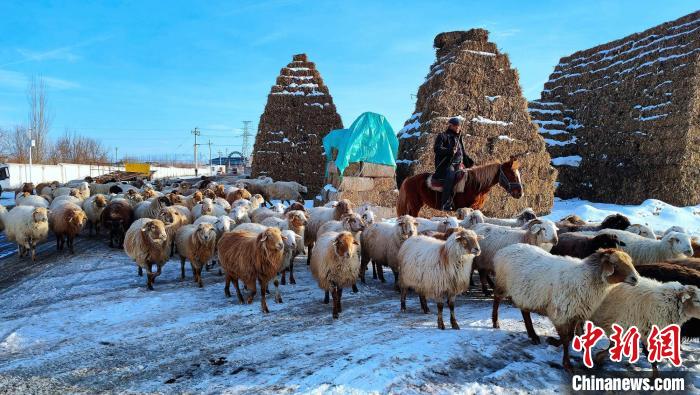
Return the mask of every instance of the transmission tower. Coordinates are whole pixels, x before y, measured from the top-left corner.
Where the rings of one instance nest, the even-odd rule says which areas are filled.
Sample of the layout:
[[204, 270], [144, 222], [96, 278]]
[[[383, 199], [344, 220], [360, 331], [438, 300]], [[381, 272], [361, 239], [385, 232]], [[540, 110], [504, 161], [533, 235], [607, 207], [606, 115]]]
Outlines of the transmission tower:
[[248, 158], [249, 154], [249, 140], [250, 134], [249, 125], [253, 122], [251, 121], [243, 121], [242, 140], [242, 150], [241, 148], [242, 153], [245, 158]]

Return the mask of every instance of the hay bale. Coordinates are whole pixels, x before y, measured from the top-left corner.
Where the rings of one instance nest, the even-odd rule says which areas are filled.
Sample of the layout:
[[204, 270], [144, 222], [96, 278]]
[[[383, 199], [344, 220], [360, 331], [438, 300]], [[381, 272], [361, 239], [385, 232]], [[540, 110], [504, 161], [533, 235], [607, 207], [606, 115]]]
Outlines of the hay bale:
[[564, 198], [573, 197], [622, 204], [638, 204], [649, 198], [656, 198], [675, 205], [686, 206], [700, 203], [700, 103], [697, 93], [700, 58], [696, 55], [700, 48], [700, 11], [620, 39], [563, 57], [546, 83], [540, 99], [530, 103], [530, 114], [548, 143], [547, 147], [560, 173], [557, 195]]
[[315, 196], [323, 184], [325, 161], [323, 154], [322, 138], [332, 130], [342, 128], [342, 122], [337, 112], [331, 96], [313, 62], [309, 62], [306, 54], [296, 54], [287, 66], [281, 69], [280, 74], [271, 89], [265, 109], [260, 119], [253, 152], [252, 171], [253, 176], [267, 175], [276, 180], [296, 181], [308, 187], [309, 196]]
[[[488, 42], [488, 31], [481, 29], [473, 29], [468, 31], [442, 33], [437, 35], [434, 42], [437, 59], [431, 67], [424, 83], [419, 87], [415, 111], [399, 134], [399, 158], [396, 171], [399, 185], [407, 177], [420, 173], [434, 171], [433, 143], [437, 134], [445, 130], [447, 121], [450, 117], [461, 116], [466, 120], [462, 127], [466, 152], [479, 164], [495, 161], [504, 161], [513, 155], [523, 155], [521, 173], [525, 195], [519, 201], [510, 197], [499, 187], [494, 187], [483, 210], [489, 215], [506, 216], [514, 215], [527, 206], [539, 213], [546, 213], [552, 208], [554, 185], [557, 172], [550, 165], [550, 158], [545, 146], [543, 138], [538, 135], [537, 128], [531, 121], [518, 81], [517, 71], [511, 67], [508, 56], [499, 52], [495, 43]], [[420, 215], [431, 215], [431, 211], [425, 207]]]
[[344, 176], [373, 177], [395, 177], [395, 169], [391, 166], [365, 162], [356, 162], [350, 164], [346, 168], [343, 173]]
[[372, 178], [364, 177], [355, 177], [347, 176], [342, 178], [338, 177], [333, 178], [332, 185], [337, 189], [341, 191], [354, 191], [358, 192], [365, 191], [369, 191], [374, 189], [374, 182]]

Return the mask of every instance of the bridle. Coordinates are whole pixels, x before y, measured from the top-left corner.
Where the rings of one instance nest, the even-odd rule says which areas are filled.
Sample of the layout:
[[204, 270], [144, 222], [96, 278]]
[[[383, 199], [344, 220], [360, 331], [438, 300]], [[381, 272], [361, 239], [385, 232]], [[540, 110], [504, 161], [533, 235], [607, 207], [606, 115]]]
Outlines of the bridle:
[[521, 189], [519, 190], [522, 190], [522, 186], [520, 182], [511, 182], [508, 178], [503, 170], [502, 164], [500, 165], [499, 166], [499, 183], [508, 193], [512, 193], [513, 188], [516, 187]]

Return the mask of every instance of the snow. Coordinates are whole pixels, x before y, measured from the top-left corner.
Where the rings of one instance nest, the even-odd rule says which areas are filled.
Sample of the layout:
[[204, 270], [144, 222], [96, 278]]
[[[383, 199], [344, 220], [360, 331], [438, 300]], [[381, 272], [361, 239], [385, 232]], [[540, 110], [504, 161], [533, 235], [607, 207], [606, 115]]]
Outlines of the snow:
[[528, 108], [528, 112], [533, 112], [545, 114], [560, 114], [563, 113], [559, 110], [542, 109], [532, 108]]
[[413, 160], [403, 159], [397, 159], [395, 162], [395, 163], [400, 164], [410, 164], [414, 161]]
[[619, 205], [604, 203], [593, 203], [585, 200], [575, 199], [563, 200], [555, 197], [554, 210], [544, 218], [558, 220], [569, 214], [575, 214], [587, 221], [601, 222], [609, 214], [620, 213], [629, 217], [632, 223], [639, 223], [652, 227], [655, 232], [662, 233], [673, 225], [683, 226], [691, 235], [700, 236], [700, 205], [685, 207], [676, 207], [656, 199], [649, 199], [638, 205]]
[[512, 122], [507, 122], [503, 121], [493, 120], [480, 116], [477, 116], [470, 121], [483, 124], [489, 124], [501, 126], [508, 126], [512, 125]]
[[539, 120], [533, 119], [532, 122], [534, 122], [540, 125], [540, 126], [547, 125], [565, 125], [565, 123], [561, 121], [557, 120]]
[[504, 140], [510, 142], [516, 141], [514, 139], [508, 136], [504, 135], [499, 135], [498, 138], [500, 140]]
[[672, 103], [671, 101], [668, 101], [654, 105], [643, 106], [641, 105], [635, 105], [634, 108], [640, 111], [647, 111], [666, 106]]
[[[542, 134], [558, 135], [561, 134], [569, 134], [569, 132], [565, 131], [565, 130], [551, 129], [546, 129], [542, 127], [540, 127], [538, 131]], [[535, 121], [534, 119], [533, 122]]]
[[[271, 314], [261, 314], [259, 292], [252, 305], [241, 305], [233, 298], [225, 298], [222, 291], [224, 280], [215, 270], [203, 273], [204, 288], [195, 287], [188, 265], [185, 281], [181, 281], [177, 256], [165, 266], [152, 291], [145, 290], [144, 277], [137, 276], [135, 266], [123, 251], [107, 248], [103, 239], [79, 237], [76, 256], [55, 253], [51, 244], [30, 274], [22, 273], [0, 286], [0, 390], [10, 388], [12, 392], [35, 393], [474, 393], [492, 394], [566, 392], [571, 379], [561, 368], [561, 349], [546, 345], [532, 345], [526, 335], [520, 312], [505, 301], [499, 310], [501, 329], [491, 328], [492, 299], [481, 295], [476, 286], [456, 300], [456, 317], [462, 330], [437, 330], [434, 302], [430, 301], [431, 314], [420, 314], [417, 295], [409, 293], [406, 313], [399, 312], [399, 295], [394, 290], [391, 272], [386, 270], [387, 284], [372, 279], [369, 270], [366, 284], [358, 284], [359, 293], [353, 294], [348, 288], [343, 294], [343, 311], [338, 320], [332, 320], [330, 305], [322, 304], [323, 292], [319, 290], [301, 256], [295, 263], [296, 284], [280, 286], [284, 303], [279, 304], [268, 298]], [[638, 206], [623, 206], [555, 199], [553, 212], [547, 218], [555, 220], [572, 213], [594, 222], [616, 211], [629, 216], [633, 222], [650, 224], [658, 231], [677, 224], [700, 233], [700, 206], [679, 208], [651, 199]], [[696, 341], [682, 344], [687, 384], [693, 392], [700, 386], [700, 345]], [[630, 368], [645, 377], [650, 374], [646, 361], [633, 365], [607, 363], [604, 371], [623, 371]], [[557, 335], [549, 320], [533, 313], [533, 324], [540, 337]], [[0, 260], [3, 271], [32, 263], [11, 258]], [[583, 371], [579, 352], [571, 352], [577, 372], [602, 375], [603, 370]], [[666, 364], [660, 364], [661, 371], [679, 371]]]
[[667, 117], [670, 114], [657, 114], [659, 115], [647, 116], [641, 116], [638, 118], [640, 122], [641, 121], [648, 121], [660, 119]]
[[494, 53], [481, 51], [469, 50], [463, 50], [463, 52], [471, 53], [474, 54], [482, 56], [494, 57], [497, 55]]
[[323, 188], [323, 190], [331, 192], [337, 192], [337, 189], [331, 184], [326, 184]]
[[576, 143], [577, 139], [574, 135], [571, 139], [565, 141], [561, 141], [550, 139], [544, 138], [545, 143], [549, 146], [563, 146], [567, 145], [574, 144]]
[[543, 102], [535, 100], [533, 103], [543, 106], [553, 106], [562, 105], [562, 103], [560, 102]]
[[493, 102], [497, 99], [501, 97], [500, 95], [495, 95], [497, 96], [485, 96], [485, 97], [489, 102]]
[[299, 96], [303, 96], [306, 94], [302, 91], [292, 91], [294, 92], [287, 91], [286, 89], [280, 92], [275, 92], [271, 94], [278, 95], [290, 95]]
[[569, 156], [552, 158], [552, 164], [556, 166], [568, 166], [577, 167], [579, 166], [582, 159], [581, 156], [575, 155], [571, 156]]

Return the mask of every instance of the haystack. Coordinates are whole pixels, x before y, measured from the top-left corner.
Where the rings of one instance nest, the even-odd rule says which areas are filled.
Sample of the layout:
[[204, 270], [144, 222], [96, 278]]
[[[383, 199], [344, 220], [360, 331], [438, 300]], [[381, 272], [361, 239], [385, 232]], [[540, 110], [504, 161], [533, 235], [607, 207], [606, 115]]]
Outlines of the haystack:
[[[419, 87], [415, 111], [399, 134], [399, 157], [397, 170], [399, 183], [409, 176], [424, 172], [434, 172], [433, 142], [437, 134], [445, 130], [449, 117], [460, 116], [466, 119], [462, 127], [466, 152], [479, 164], [508, 160], [511, 155], [523, 155], [521, 171], [525, 196], [518, 200], [512, 198], [501, 188], [497, 186], [492, 189], [484, 209], [488, 215], [505, 216], [513, 215], [526, 207], [531, 207], [538, 213], [547, 213], [553, 205], [553, 195], [556, 172], [550, 165], [550, 158], [543, 141], [527, 113], [527, 103], [522, 95], [518, 80], [518, 73], [511, 66], [507, 55], [500, 53], [494, 43], [488, 41], [488, 31], [481, 29], [442, 33], [434, 39], [437, 61], [431, 66], [425, 82]], [[430, 215], [435, 212], [424, 208], [422, 215]]]
[[546, 140], [555, 166], [560, 170], [558, 195], [565, 198], [574, 197], [623, 204], [637, 204], [648, 198], [656, 198], [675, 205], [694, 205], [700, 203], [700, 97], [698, 85], [700, 74], [700, 11], [600, 46], [577, 52], [561, 59], [544, 88], [540, 100], [530, 103], [530, 113]]
[[281, 70], [275, 85], [272, 86], [264, 112], [261, 116], [255, 143], [252, 167], [252, 175], [256, 177], [262, 175], [269, 176], [276, 180], [296, 181], [308, 187], [310, 196], [314, 196], [323, 186], [325, 160], [323, 156], [322, 138], [332, 130], [342, 128], [342, 122], [329, 92], [313, 62], [308, 61], [306, 54], [293, 55], [293, 61]]

